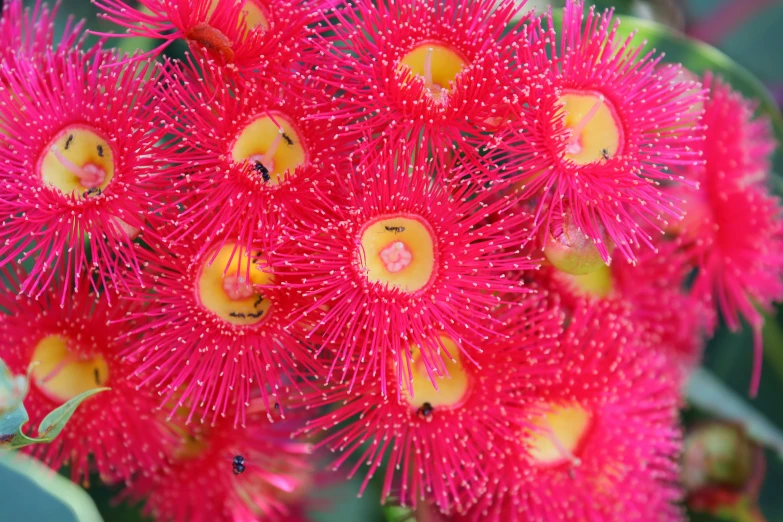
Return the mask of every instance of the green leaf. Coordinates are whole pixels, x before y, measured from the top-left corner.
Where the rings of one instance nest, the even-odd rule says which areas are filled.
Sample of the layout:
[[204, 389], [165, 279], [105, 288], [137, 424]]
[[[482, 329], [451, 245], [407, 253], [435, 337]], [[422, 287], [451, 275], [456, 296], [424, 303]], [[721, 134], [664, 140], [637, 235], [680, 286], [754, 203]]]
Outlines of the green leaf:
[[38, 428], [39, 440], [43, 442], [48, 442], [57, 437], [73, 414], [77, 407], [86, 399], [100, 392], [109, 390], [110, 388], [104, 387], [89, 390], [71, 399], [51, 412], [43, 419]]
[[14, 453], [0, 453], [0, 483], [2, 487], [2, 504], [0, 511], [2, 520], [17, 521], [97, 522], [103, 521], [91, 499], [84, 490], [33, 459]]
[[783, 432], [752, 406], [742, 397], [727, 386], [709, 371], [703, 368], [697, 368], [692, 374], [687, 387], [686, 394], [688, 401], [695, 407], [717, 418], [735, 422], [744, 426], [749, 436], [757, 442], [774, 450], [783, 459]]
[[33, 438], [26, 435], [23, 430], [23, 426], [29, 421], [29, 417], [23, 405], [21, 405], [13, 412], [0, 416], [0, 448], [11, 450], [18, 449], [33, 444], [50, 442], [58, 436], [79, 405], [88, 398], [100, 392], [108, 390], [110, 388], [96, 388], [85, 392], [73, 398], [51, 412], [43, 419], [38, 428], [38, 438]]

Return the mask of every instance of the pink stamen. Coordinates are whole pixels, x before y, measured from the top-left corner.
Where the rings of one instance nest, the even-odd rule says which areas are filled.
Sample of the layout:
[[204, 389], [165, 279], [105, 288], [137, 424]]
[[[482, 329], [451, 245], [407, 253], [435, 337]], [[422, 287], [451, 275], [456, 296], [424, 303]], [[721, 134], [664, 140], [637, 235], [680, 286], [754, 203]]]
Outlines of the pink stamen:
[[81, 185], [87, 188], [92, 188], [100, 186], [104, 182], [106, 175], [105, 171], [99, 166], [92, 164], [88, 164], [82, 167], [78, 166], [62, 154], [56, 146], [52, 146], [51, 150], [60, 163], [80, 179]]
[[571, 130], [571, 135], [568, 144], [568, 152], [573, 154], [581, 152], [581, 145], [580, 141], [582, 132], [597, 113], [605, 101], [605, 97], [603, 95], [599, 95], [597, 100], [588, 112]]
[[255, 291], [252, 286], [247, 283], [244, 277], [235, 275], [228, 276], [223, 279], [223, 288], [226, 294], [230, 299], [235, 300], [245, 299], [255, 295]]
[[404, 243], [397, 241], [387, 246], [380, 252], [380, 256], [387, 270], [392, 273], [396, 273], [404, 269], [411, 264], [413, 258], [412, 254], [407, 248]]

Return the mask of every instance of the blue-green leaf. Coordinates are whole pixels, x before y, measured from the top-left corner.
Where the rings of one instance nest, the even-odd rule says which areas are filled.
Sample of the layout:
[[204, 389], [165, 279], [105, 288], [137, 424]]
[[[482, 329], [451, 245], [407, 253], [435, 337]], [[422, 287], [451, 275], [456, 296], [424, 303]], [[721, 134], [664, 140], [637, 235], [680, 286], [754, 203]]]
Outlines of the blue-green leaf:
[[38, 432], [41, 441], [49, 442], [57, 437], [73, 414], [77, 407], [86, 399], [100, 392], [109, 390], [110, 388], [104, 387], [89, 390], [71, 399], [48, 414], [39, 425]]

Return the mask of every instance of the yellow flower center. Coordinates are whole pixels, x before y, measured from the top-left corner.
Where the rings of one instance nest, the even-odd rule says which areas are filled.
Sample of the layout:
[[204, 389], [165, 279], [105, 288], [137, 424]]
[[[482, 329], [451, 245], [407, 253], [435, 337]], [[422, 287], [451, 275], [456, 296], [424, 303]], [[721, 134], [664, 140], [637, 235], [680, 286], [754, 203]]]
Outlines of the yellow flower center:
[[197, 280], [197, 296], [202, 305], [226, 322], [237, 325], [250, 325], [259, 323], [268, 317], [272, 303], [256, 286], [270, 283], [273, 279], [272, 274], [262, 269], [266, 263], [260, 252], [253, 251], [248, 274], [247, 253], [241, 253], [235, 244], [226, 244], [218, 252], [213, 262], [209, 264], [215, 252], [205, 257]]
[[56, 188], [65, 195], [80, 194], [86, 197], [96, 196], [109, 185], [114, 174], [115, 164], [113, 151], [107, 140], [95, 129], [81, 125], [72, 125], [61, 131], [46, 147], [39, 160], [38, 171], [44, 182]]
[[534, 418], [531, 423], [536, 428], [527, 430], [524, 435], [528, 448], [528, 454], [534, 464], [542, 466], [556, 466], [568, 461], [578, 466], [579, 459], [575, 456], [591, 426], [592, 416], [590, 412], [579, 405], [574, 403], [565, 405], [543, 405], [547, 412]]
[[32, 371], [32, 380], [41, 391], [50, 399], [56, 402], [63, 403], [87, 391], [105, 386], [109, 378], [109, 370], [108, 365], [103, 357], [97, 354], [89, 356], [70, 351], [68, 347], [68, 340], [60, 335], [49, 335], [38, 342], [33, 352], [31, 361], [34, 365]]
[[254, 174], [260, 181], [273, 185], [281, 184], [285, 179], [286, 174], [293, 175], [295, 169], [307, 162], [307, 150], [299, 132], [289, 118], [280, 112], [271, 112], [257, 117], [243, 128], [238, 135], [232, 147], [232, 158], [235, 163], [249, 163], [253, 169]]
[[418, 216], [410, 215], [401, 215], [393, 217], [386, 216], [366, 224], [361, 234], [361, 241], [360, 261], [369, 281], [388, 285], [409, 292], [414, 292], [423, 288], [431, 281], [436, 273], [434, 233], [428, 223]]
[[404, 400], [423, 417], [429, 416], [432, 411], [439, 408], [454, 408], [459, 406], [463, 403], [469, 389], [469, 377], [462, 365], [457, 344], [450, 338], [446, 336], [440, 336], [440, 340], [447, 352], [454, 360], [449, 359], [444, 352], [434, 356], [434, 360], [429, 360], [432, 376], [427, 371], [427, 367], [421, 349], [417, 346], [412, 346], [413, 359], [411, 367], [412, 391], [405, 386], [402, 393]]
[[[263, 4], [254, 0], [247, 0], [242, 7], [242, 11], [245, 15], [246, 27], [249, 29], [259, 28], [265, 31], [269, 30], [268, 12]], [[212, 0], [210, 7], [207, 14], [207, 19], [209, 20], [213, 14], [220, 0]]]
[[443, 42], [427, 41], [416, 46], [400, 59], [400, 64], [409, 68], [413, 74], [422, 78], [429, 93], [436, 100], [444, 100], [447, 96], [453, 82], [466, 65], [467, 61], [461, 54]]
[[570, 131], [570, 137], [566, 146], [566, 158], [579, 165], [607, 161], [622, 152], [624, 135], [622, 125], [611, 102], [600, 93], [589, 91], [565, 91], [560, 98], [565, 120], [565, 125]]
[[602, 265], [599, 269], [588, 274], [580, 275], [574, 275], [563, 272], [557, 275], [567, 280], [572, 286], [577, 293], [587, 297], [592, 297], [600, 299], [606, 298], [611, 292], [613, 288], [613, 280], [610, 266]]

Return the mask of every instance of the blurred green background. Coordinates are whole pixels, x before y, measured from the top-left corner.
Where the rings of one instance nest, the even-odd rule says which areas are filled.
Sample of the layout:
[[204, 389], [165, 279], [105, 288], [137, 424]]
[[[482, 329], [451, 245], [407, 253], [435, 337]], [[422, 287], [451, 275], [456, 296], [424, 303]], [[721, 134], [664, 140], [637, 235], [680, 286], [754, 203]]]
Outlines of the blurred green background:
[[[783, 105], [783, 40], [780, 30], [783, 25], [783, 0], [602, 0], [594, 2], [599, 7], [615, 6], [619, 13], [654, 20], [675, 30], [700, 38], [717, 47], [766, 85], [776, 105]], [[779, 429], [783, 428], [783, 329], [783, 316], [779, 310], [777, 316], [769, 318], [765, 332], [765, 361], [759, 397], [753, 401], [747, 401], [747, 393], [752, 365], [752, 339], [749, 331], [734, 335], [722, 328], [708, 346], [704, 366], [730, 388], [739, 399], [748, 402], [755, 412], [767, 418]], [[7, 466], [7, 458], [0, 461], [0, 521], [34, 521], [53, 522], [77, 520], [74, 511], [83, 510], [42, 492], [40, 484], [22, 476]], [[357, 499], [358, 481], [344, 482], [341, 475], [334, 475], [334, 484], [316, 493], [320, 499], [316, 504], [330, 507], [312, 515], [314, 520], [376, 522], [399, 517], [384, 512], [378, 504], [380, 484], [374, 481], [361, 499]], [[768, 449], [766, 477], [761, 495], [761, 508], [768, 521], [783, 521], [783, 459], [775, 452]], [[88, 492], [106, 522], [143, 521], [136, 508], [111, 505], [111, 500], [118, 490], [99, 485], [97, 476]], [[87, 0], [63, 0], [57, 21], [61, 27], [68, 15], [87, 19], [88, 28], [109, 32], [117, 29], [96, 17], [95, 7]], [[685, 61], [686, 65], [697, 68], [710, 67], [710, 61], [696, 51], [673, 44], [666, 39], [656, 41], [654, 35], [644, 34], [654, 47], [667, 51], [667, 57]], [[712, 405], [725, 405], [725, 401], [704, 387], [697, 387], [693, 392]], [[704, 411], [688, 408], [683, 415], [688, 425], [710, 415]], [[85, 499], [67, 489], [67, 484], [60, 483], [54, 486], [79, 505]], [[139, 40], [118, 41], [126, 52], [149, 43]], [[693, 513], [692, 520], [705, 521], [714, 519]], [[177, 54], [184, 51], [184, 44], [172, 48], [171, 52]], [[550, 2], [531, 1], [540, 10]], [[755, 87], [734, 85], [747, 93]], [[775, 169], [782, 174], [779, 153]], [[35, 0], [26, 0], [27, 4], [34, 6]], [[551, 2], [554, 7], [563, 2]], [[738, 73], [740, 83], [744, 77]]]

